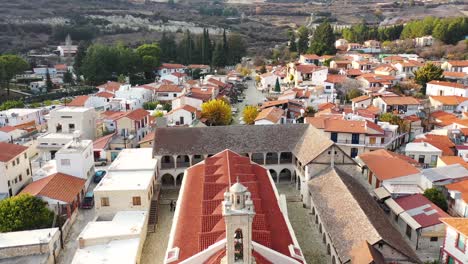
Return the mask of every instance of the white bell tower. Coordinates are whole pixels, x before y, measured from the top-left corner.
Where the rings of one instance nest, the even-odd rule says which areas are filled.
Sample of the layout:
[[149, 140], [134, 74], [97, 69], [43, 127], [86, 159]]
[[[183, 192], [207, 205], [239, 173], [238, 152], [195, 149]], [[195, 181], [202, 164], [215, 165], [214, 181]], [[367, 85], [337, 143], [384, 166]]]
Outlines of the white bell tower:
[[251, 199], [251, 194], [244, 185], [243, 185], [238, 181], [230, 187], [228, 191], [224, 193], [223, 209], [222, 213], [226, 224], [226, 237], [227, 241], [226, 248], [226, 256], [222, 263], [230, 264], [239, 263], [250, 264], [254, 263], [252, 256], [252, 224], [255, 213], [253, 203]]

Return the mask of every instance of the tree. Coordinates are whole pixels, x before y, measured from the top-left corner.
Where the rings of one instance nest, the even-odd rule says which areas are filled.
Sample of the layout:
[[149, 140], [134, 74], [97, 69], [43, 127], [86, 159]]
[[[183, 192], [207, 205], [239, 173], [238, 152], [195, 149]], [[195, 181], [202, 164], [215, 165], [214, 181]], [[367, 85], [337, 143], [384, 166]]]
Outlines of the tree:
[[9, 98], [10, 92], [10, 81], [18, 74], [28, 69], [29, 65], [28, 64], [25, 60], [20, 57], [16, 55], [1, 55], [0, 58], [0, 85], [2, 82], [5, 86], [7, 90], [7, 95]]
[[426, 94], [426, 87], [427, 83], [433, 80], [443, 80], [444, 78], [443, 74], [443, 70], [439, 67], [431, 63], [428, 63], [422, 67], [415, 72], [415, 81], [422, 86], [422, 88], [421, 93]]
[[255, 123], [255, 120], [258, 115], [258, 111], [257, 107], [248, 105], [250, 106], [246, 106], [243, 111], [243, 120], [245, 123], [246, 124], [251, 125]]
[[148, 110], [152, 110], [156, 109], [156, 108], [158, 104], [158, 102], [145, 102], [143, 105], [143, 109]]
[[407, 132], [408, 128], [408, 123], [403, 119], [397, 115], [395, 115], [391, 113], [384, 113], [380, 115], [379, 120], [383, 122], [387, 122], [393, 125], [398, 125], [398, 132], [400, 133]]
[[219, 44], [216, 44], [216, 47], [213, 53], [212, 61], [212, 65], [216, 67], [224, 67], [226, 64], [226, 62], [223, 47], [221, 43], [217, 43]]
[[245, 56], [246, 52], [246, 45], [242, 37], [238, 34], [232, 34], [230, 35], [229, 35], [227, 47], [228, 47], [228, 58], [227, 65], [234, 65], [239, 62], [240, 62], [242, 57]]
[[277, 93], [281, 93], [281, 87], [279, 82], [279, 78], [277, 78], [276, 81], [274, 91]]
[[171, 33], [169, 36], [166, 32], [163, 32], [161, 40], [160, 39], [159, 44], [161, 52], [161, 56], [160, 60], [163, 62], [169, 62], [175, 60], [177, 57], [177, 45], [175, 41], [174, 37]]
[[232, 115], [231, 108], [229, 104], [223, 100], [219, 99], [214, 99], [216, 100], [211, 100], [202, 104], [201, 109], [202, 107], [202, 117], [207, 119], [206, 123], [211, 126], [228, 125], [231, 123]]
[[296, 37], [294, 32], [292, 31], [288, 31], [289, 39], [289, 51], [292, 52], [297, 52]]
[[142, 63], [142, 70], [143, 70], [145, 74], [145, 78], [148, 80], [152, 80], [155, 76], [154, 72], [155, 70], [160, 64], [161, 49], [157, 43], [152, 43], [154, 44], [144, 44], [140, 46], [136, 49], [136, 52], [141, 59]]
[[8, 100], [4, 102], [0, 105], [0, 111], [7, 110], [13, 108], [23, 108], [24, 106], [24, 105], [23, 101], [17, 100]]
[[314, 35], [313, 33], [313, 38], [310, 44], [310, 48], [308, 49], [309, 53], [313, 53], [319, 55], [331, 55], [336, 53], [335, 42], [335, 36], [333, 30], [331, 26], [328, 22], [324, 22], [319, 25], [315, 30]]
[[71, 72], [67, 69], [67, 70], [64, 74], [63, 78], [63, 82], [66, 84], [73, 84], [73, 76]]
[[19, 195], [0, 201], [0, 232], [8, 232], [48, 228], [52, 227], [53, 217], [54, 219], [54, 213], [47, 208], [47, 203], [36, 197], [26, 194]]
[[49, 74], [49, 70], [47, 67], [46, 74], [46, 87], [48, 92], [50, 92], [53, 88], [53, 83], [51, 79], [50, 72]]
[[260, 69], [260, 73], [263, 74], [267, 72], [266, 66], [264, 65], [262, 65]]
[[447, 211], [448, 207], [446, 199], [444, 195], [439, 189], [435, 188], [430, 188], [425, 190], [423, 195], [428, 199], [435, 204], [440, 208], [445, 211]]
[[298, 34], [297, 51], [300, 53], [298, 54], [303, 54], [307, 52], [309, 40], [309, 31], [305, 26], [301, 26], [298, 30]]
[[80, 79], [79, 77], [81, 74], [81, 67], [83, 63], [83, 61], [86, 55], [87, 45], [83, 42], [81, 42], [78, 46], [76, 55], [75, 55], [73, 67], [78, 80]]

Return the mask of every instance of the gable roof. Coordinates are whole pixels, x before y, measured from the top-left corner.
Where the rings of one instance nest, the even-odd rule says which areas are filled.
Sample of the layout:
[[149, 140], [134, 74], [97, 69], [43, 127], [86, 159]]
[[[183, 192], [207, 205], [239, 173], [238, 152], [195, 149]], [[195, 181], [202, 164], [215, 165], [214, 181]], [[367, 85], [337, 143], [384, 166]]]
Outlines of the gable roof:
[[161, 85], [155, 89], [158, 92], [172, 92], [181, 93], [183, 90], [183, 88], [178, 86], [179, 85], [167, 84], [163, 84]]
[[444, 105], [458, 105], [468, 100], [468, 98], [460, 96], [430, 96], [430, 98], [439, 102], [443, 104]]
[[99, 149], [105, 149], [105, 148], [111, 141], [114, 135], [114, 133], [95, 139], [93, 142], [93, 148], [94, 150]]
[[237, 153], [287, 152], [293, 152], [298, 159], [304, 164], [307, 164], [328, 148], [333, 145], [332, 141], [324, 136], [319, 130], [308, 124], [275, 124], [266, 126], [247, 126], [243, 125], [223, 126], [195, 127], [162, 127], [156, 128], [153, 150], [154, 156], [183, 154], [187, 155], [210, 154], [216, 153], [229, 148]]
[[98, 89], [103, 89], [107, 91], [114, 92], [118, 90], [122, 84], [118, 82], [108, 81], [107, 83], [97, 86]]
[[79, 95], [81, 96], [76, 96], [72, 101], [67, 104], [67, 106], [76, 107], [81, 107], [85, 105], [85, 103], [89, 98], [89, 96], [87, 95]]
[[99, 97], [110, 98], [114, 98], [115, 95], [111, 93], [104, 91], [102, 92], [96, 93], [95, 96]]
[[451, 61], [448, 61], [449, 64], [453, 67], [468, 67], [468, 60], [455, 60]]
[[438, 158], [445, 164], [445, 166], [456, 164], [459, 164], [463, 166], [468, 169], [468, 164], [462, 157], [458, 156], [442, 156]]
[[373, 135], [384, 135], [385, 131], [378, 125], [367, 120], [346, 120], [341, 117], [319, 116], [317, 117], [308, 118], [307, 122], [313, 125], [317, 128], [329, 132], [354, 133], [366, 134]]
[[354, 103], [355, 103], [363, 101], [370, 99], [372, 99], [372, 97], [368, 95], [364, 95], [356, 97], [350, 100]]
[[416, 142], [426, 142], [441, 150], [443, 155], [452, 156], [454, 155], [454, 151], [455, 145], [449, 138], [448, 136], [431, 134], [426, 134], [422, 137], [417, 138], [413, 141]]
[[140, 108], [138, 109], [136, 109], [127, 113], [125, 116], [126, 117], [135, 121], [139, 121], [150, 114], [149, 113], [147, 110]]
[[21, 145], [8, 143], [4, 142], [0, 142], [0, 161], [3, 162], [7, 162], [11, 160], [19, 155], [28, 149], [27, 147]]
[[284, 110], [280, 108], [275, 107], [272, 107], [264, 109], [257, 115], [255, 121], [257, 121], [265, 119], [273, 123], [278, 123], [281, 118], [284, 114]]
[[421, 102], [417, 99], [413, 97], [405, 96], [385, 96], [380, 98], [388, 105], [419, 105], [420, 103]]
[[[252, 240], [275, 251], [291, 258], [289, 249], [289, 245], [294, 245], [293, 236], [289, 231], [284, 215], [281, 211], [275, 189], [267, 170], [262, 166], [251, 162], [248, 157], [242, 156], [229, 150], [225, 150], [187, 169], [178, 205], [178, 217], [174, 220], [175, 229], [171, 247], [179, 247], [179, 254], [178, 263], [206, 249], [210, 246], [226, 237], [226, 227], [222, 212], [222, 202], [224, 198], [224, 193], [231, 183], [237, 180], [245, 186], [251, 194], [255, 212], [252, 227]], [[219, 256], [214, 252], [215, 257], [203, 263], [218, 263]], [[225, 254], [224, 250], [219, 254]], [[296, 259], [300, 263], [302, 262]]]
[[468, 218], [457, 218], [451, 217], [449, 218], [441, 218], [440, 220], [457, 231], [458, 232], [466, 236], [468, 236]]
[[440, 224], [439, 218], [444, 217], [449, 217], [449, 215], [421, 194], [415, 194], [406, 196], [403, 197], [395, 198], [394, 201], [419, 224], [423, 228], [435, 225]]
[[426, 84], [437, 85], [448, 87], [458, 88], [463, 89], [467, 89], [468, 87], [468, 86], [467, 86], [463, 84], [451, 82], [443, 81], [433, 80], [431, 81]]
[[161, 69], [165, 68], [168, 69], [183, 69], [187, 67], [181, 64], [164, 63], [162, 63], [162, 65], [158, 68]]
[[[359, 159], [374, 173], [375, 177], [381, 181], [420, 173], [421, 172], [410, 163], [414, 163], [411, 159], [399, 154], [383, 149], [379, 149], [371, 152], [364, 153], [359, 155]], [[383, 163], [387, 166], [382, 166]]]
[[8, 133], [18, 129], [19, 128], [17, 128], [13, 126], [3, 126], [5, 127], [0, 127], [0, 131], [3, 132]]
[[466, 180], [464, 180], [457, 182], [445, 185], [445, 188], [449, 191], [457, 191], [461, 193], [461, 197], [467, 204], [468, 202], [468, 179]]
[[20, 194], [24, 194], [26, 193], [35, 196], [39, 196], [46, 197], [64, 202], [69, 203], [73, 202], [77, 196], [81, 191], [84, 187], [86, 181], [83, 179], [61, 173], [55, 173], [55, 174], [45, 177], [28, 185], [22, 190]]
[[352, 249], [362, 245], [363, 242], [368, 241], [371, 246], [383, 241], [404, 255], [408, 257], [410, 261], [420, 263], [419, 259], [400, 234], [393, 226], [382, 210], [364, 187], [355, 179], [336, 167], [327, 169], [318, 176], [311, 179], [308, 183], [309, 191], [316, 209], [319, 213], [322, 220], [322, 223], [330, 236], [341, 262], [345, 263], [351, 259]]

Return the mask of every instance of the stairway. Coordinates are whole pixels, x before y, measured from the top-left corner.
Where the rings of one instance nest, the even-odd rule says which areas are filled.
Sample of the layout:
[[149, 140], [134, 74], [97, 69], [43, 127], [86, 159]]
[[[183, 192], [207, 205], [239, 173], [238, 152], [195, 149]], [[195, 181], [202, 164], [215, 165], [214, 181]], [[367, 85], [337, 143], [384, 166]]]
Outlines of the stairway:
[[158, 217], [158, 200], [152, 199], [151, 202], [149, 213], [148, 227], [147, 230], [148, 233], [154, 233], [156, 228]]

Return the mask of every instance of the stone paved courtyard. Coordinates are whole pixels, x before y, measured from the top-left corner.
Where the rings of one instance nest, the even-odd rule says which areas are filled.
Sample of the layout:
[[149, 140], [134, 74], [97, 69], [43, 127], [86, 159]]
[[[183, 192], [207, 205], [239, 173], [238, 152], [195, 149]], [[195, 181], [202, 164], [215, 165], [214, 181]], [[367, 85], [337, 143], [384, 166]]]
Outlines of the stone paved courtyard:
[[[288, 210], [289, 218], [295, 232], [298, 241], [308, 264], [325, 264], [329, 263], [326, 253], [325, 245], [321, 243], [319, 231], [311, 224], [310, 219], [309, 210], [303, 207], [298, 195], [298, 191], [295, 190], [293, 185], [287, 184], [277, 184], [279, 193], [287, 195], [288, 205]], [[161, 194], [161, 203], [158, 218], [158, 225], [155, 233], [148, 233], [143, 250], [141, 260], [141, 264], [162, 264], [164, 257], [168, 241], [174, 213], [170, 211], [169, 202], [177, 199], [178, 194], [178, 190], [163, 190]]]

